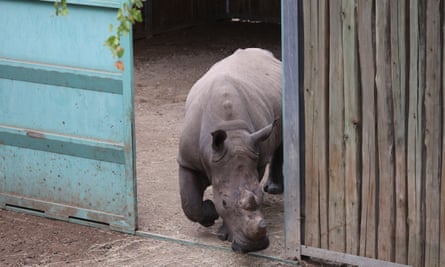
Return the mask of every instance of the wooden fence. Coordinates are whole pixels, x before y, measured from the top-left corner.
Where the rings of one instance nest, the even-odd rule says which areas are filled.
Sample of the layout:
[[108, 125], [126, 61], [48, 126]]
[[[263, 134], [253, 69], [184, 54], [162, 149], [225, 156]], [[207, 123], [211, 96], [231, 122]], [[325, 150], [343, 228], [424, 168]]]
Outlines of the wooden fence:
[[224, 0], [147, 0], [145, 3], [147, 9], [145, 19], [149, 25], [147, 27], [150, 34], [156, 34], [190, 26], [216, 20], [226, 17], [226, 5]]
[[304, 245], [319, 248], [416, 266], [445, 266], [445, 144], [444, 127], [445, 123], [444, 92], [445, 77], [444, 22], [445, 0], [359, 0], [303, 1], [304, 31], [304, 90], [305, 136], [305, 206], [304, 231], [302, 235]]
[[228, 10], [228, 16], [232, 18], [238, 18], [252, 20], [256, 20], [266, 22], [279, 22], [281, 15], [281, 5], [280, 0], [228, 0], [226, 2]]
[[142, 10], [144, 22], [136, 24], [134, 28], [135, 38], [142, 38], [169, 31], [206, 23], [211, 23], [218, 20], [235, 18], [245, 20], [280, 23], [281, 0], [145, 0]]

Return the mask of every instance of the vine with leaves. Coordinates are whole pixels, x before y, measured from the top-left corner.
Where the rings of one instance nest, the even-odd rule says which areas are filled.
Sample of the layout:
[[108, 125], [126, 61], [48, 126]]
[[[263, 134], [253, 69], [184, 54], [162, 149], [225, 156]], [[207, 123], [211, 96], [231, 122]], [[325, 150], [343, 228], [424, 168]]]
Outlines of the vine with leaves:
[[[142, 8], [144, 0], [128, 0], [128, 2], [125, 2], [122, 6], [118, 11], [117, 16], [117, 20], [119, 21], [119, 25], [115, 28], [113, 24], [110, 24], [109, 29], [111, 35], [106, 39], [104, 44], [109, 48], [112, 54], [113, 58], [118, 57], [119, 59], [123, 57], [124, 53], [124, 49], [121, 45], [121, 37], [129, 34], [131, 29], [131, 25], [137, 22], [142, 22], [143, 18], [140, 9]], [[65, 16], [69, 15], [67, 4], [67, 0], [55, 0], [54, 6], [56, 11], [56, 15]], [[124, 65], [121, 60], [115, 62], [116, 69], [117, 68], [120, 70], [124, 70]]]

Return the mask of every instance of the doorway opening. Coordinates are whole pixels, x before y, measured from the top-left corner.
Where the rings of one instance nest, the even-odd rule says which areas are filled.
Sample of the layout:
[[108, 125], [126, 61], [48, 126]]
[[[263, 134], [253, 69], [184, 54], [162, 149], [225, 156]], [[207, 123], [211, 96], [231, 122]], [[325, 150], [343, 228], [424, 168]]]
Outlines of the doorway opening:
[[[138, 222], [138, 230], [163, 236], [215, 246], [230, 247], [230, 243], [221, 241], [217, 238], [217, 231], [223, 222], [219, 218], [213, 227], [206, 228], [187, 219], [181, 209], [179, 193], [177, 155], [179, 138], [183, 120], [185, 99], [192, 85], [216, 62], [230, 55], [238, 48], [259, 47], [271, 51], [277, 59], [281, 59], [281, 27], [280, 23], [262, 22], [257, 20], [235, 19], [228, 18], [163, 32], [150, 37], [137, 39], [134, 44], [135, 88], [136, 147]], [[284, 219], [283, 196], [270, 195], [266, 193], [264, 197], [263, 211], [268, 224], [268, 232], [271, 244], [262, 254], [284, 259]], [[211, 198], [211, 188], [207, 188], [206, 197]]]

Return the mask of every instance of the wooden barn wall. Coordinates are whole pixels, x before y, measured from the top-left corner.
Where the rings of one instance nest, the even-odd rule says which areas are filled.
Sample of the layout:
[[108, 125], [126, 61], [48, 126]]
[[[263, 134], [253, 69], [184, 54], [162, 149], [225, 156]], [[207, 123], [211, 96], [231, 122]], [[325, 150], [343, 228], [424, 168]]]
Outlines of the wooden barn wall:
[[267, 22], [274, 22], [278, 23], [281, 19], [281, 0], [227, 0], [228, 16], [232, 18], [238, 18], [242, 19], [262, 21]]
[[151, 10], [147, 13], [151, 14], [151, 18], [145, 18], [151, 21], [150, 27], [153, 34], [202, 23], [226, 17], [226, 5], [225, 0], [148, 0]]
[[218, 20], [236, 18], [244, 20], [279, 23], [281, 18], [281, 0], [146, 0], [142, 9], [144, 22], [135, 24], [134, 30], [136, 39], [150, 36], [164, 32]]
[[304, 37], [304, 101], [305, 123], [305, 191], [304, 245], [416, 266], [445, 266], [445, 137], [444, 133], [445, 115], [443, 88], [445, 83], [444, 22], [445, 0], [346, 0], [338, 1], [315, 0], [303, 1]]

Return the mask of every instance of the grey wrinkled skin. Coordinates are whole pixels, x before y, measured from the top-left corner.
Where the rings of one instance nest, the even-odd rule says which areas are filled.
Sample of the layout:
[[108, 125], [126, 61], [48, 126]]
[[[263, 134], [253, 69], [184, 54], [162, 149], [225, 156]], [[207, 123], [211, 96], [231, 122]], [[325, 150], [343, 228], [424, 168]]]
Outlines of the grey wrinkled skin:
[[[232, 250], [242, 253], [264, 249], [269, 245], [265, 221], [261, 209], [263, 198], [263, 191], [259, 183], [264, 173], [266, 165], [270, 162], [270, 173], [264, 191], [275, 194], [283, 192], [281, 112], [281, 63], [268, 51], [256, 48], [239, 49], [233, 54], [217, 63], [200, 79], [194, 84], [186, 100], [184, 124], [180, 139], [178, 159], [181, 203], [184, 213], [190, 220], [210, 227], [220, 215], [224, 222], [219, 232], [220, 239], [232, 241]], [[203, 192], [211, 184], [213, 188], [213, 200], [203, 200]]]

